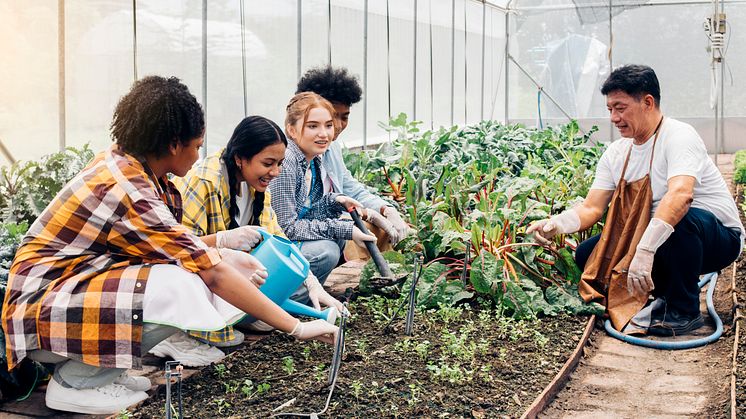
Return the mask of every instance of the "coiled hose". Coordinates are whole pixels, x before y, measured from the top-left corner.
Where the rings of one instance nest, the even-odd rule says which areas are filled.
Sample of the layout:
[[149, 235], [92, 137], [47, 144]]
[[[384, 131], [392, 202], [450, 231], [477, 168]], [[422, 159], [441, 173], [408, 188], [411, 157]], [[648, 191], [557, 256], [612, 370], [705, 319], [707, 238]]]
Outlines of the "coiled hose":
[[706, 304], [708, 312], [714, 321], [716, 330], [709, 336], [701, 338], [682, 341], [658, 341], [626, 335], [614, 329], [609, 320], [606, 320], [604, 325], [605, 329], [609, 335], [625, 342], [632, 344], [650, 348], [669, 350], [678, 350], [695, 348], [706, 345], [715, 341], [721, 337], [723, 330], [723, 324], [715, 309], [713, 301], [713, 297], [717, 282], [717, 273], [713, 272], [705, 275], [698, 285], [700, 289], [707, 284], [710, 284], [707, 291], [706, 298]]

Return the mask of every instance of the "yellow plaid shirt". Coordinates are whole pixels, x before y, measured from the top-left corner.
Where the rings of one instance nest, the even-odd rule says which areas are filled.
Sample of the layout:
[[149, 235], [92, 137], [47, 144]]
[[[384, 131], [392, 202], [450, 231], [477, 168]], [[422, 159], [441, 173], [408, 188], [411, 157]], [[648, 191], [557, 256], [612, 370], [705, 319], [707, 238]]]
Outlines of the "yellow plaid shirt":
[[11, 370], [33, 350], [44, 349], [91, 365], [110, 368], [141, 368], [142, 304], [151, 264], [176, 264], [191, 272], [209, 269], [221, 261], [217, 250], [207, 246], [181, 223], [181, 200], [178, 190], [165, 178], [156, 180], [147, 174], [144, 167], [136, 158], [119, 151], [115, 145], [100, 154], [79, 174], [64, 187], [30, 228], [17, 252], [11, 268], [2, 313], [2, 323], [5, 335], [8, 366]]
[[[184, 178], [176, 178], [172, 180], [181, 193], [183, 200], [183, 218], [182, 223], [199, 236], [210, 235], [227, 229], [230, 222], [229, 207], [230, 203], [229, 184], [221, 157], [222, 151], [207, 157], [192, 169]], [[271, 197], [268, 189], [265, 193], [263, 210], [258, 223], [271, 234], [284, 236], [271, 205]], [[231, 326], [219, 331], [207, 332], [191, 331], [190, 335], [209, 342], [224, 342], [233, 340], [235, 336]], [[249, 188], [253, 198], [254, 189]], [[251, 207], [245, 210], [251, 211]]]

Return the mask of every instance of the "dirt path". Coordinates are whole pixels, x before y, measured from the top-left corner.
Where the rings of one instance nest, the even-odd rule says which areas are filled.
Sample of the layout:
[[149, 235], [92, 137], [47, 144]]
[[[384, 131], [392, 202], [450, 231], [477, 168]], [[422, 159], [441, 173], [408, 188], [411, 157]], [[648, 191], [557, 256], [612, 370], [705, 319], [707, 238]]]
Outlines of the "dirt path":
[[[670, 351], [652, 349], [626, 344], [607, 335], [601, 327], [596, 330], [584, 359], [573, 374], [569, 382], [552, 403], [539, 417], [544, 418], [659, 418], [706, 417], [710, 418], [729, 417], [730, 373], [733, 338], [730, 328], [732, 321], [730, 295], [731, 268], [726, 268], [722, 273], [718, 281], [715, 298], [717, 311], [721, 316], [725, 325], [724, 336], [714, 344], [690, 350]], [[718, 159], [718, 165], [730, 185], [732, 177], [732, 156], [720, 155]], [[698, 334], [709, 335], [714, 328], [704, 306], [704, 291], [701, 298], [706, 325]]]

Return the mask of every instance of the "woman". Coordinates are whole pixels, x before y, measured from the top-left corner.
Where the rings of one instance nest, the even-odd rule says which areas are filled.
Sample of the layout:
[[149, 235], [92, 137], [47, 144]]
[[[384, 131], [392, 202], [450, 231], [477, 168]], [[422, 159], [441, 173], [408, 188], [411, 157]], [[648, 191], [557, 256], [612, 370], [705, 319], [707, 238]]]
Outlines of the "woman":
[[[183, 224], [210, 246], [249, 251], [262, 239], [255, 227], [262, 227], [272, 234], [283, 235], [275, 214], [270, 205], [271, 197], [267, 189], [271, 180], [279, 175], [287, 144], [286, 137], [278, 126], [269, 119], [259, 116], [251, 116], [242, 120], [235, 129], [224, 150], [209, 156], [195, 167], [183, 178], [175, 178], [174, 182], [184, 198], [183, 206], [184, 212]], [[189, 366], [206, 365], [223, 357], [222, 351], [199, 342], [221, 347], [237, 345], [243, 341], [243, 334], [231, 326], [216, 332], [190, 332], [193, 339], [181, 332], [174, 334], [151, 350], [157, 356], [170, 356]], [[312, 274], [304, 281], [311, 303], [318, 308], [322, 304], [335, 307], [341, 312], [345, 310], [344, 306], [326, 292]], [[258, 321], [248, 325], [255, 330], [268, 330], [266, 325]]]
[[343, 211], [358, 208], [366, 219], [368, 212], [355, 200], [339, 193], [334, 193], [321, 159], [334, 137], [334, 109], [330, 103], [315, 93], [305, 92], [294, 96], [288, 104], [285, 126], [287, 136], [291, 139], [286, 150], [283, 172], [269, 185], [273, 195], [272, 206], [277, 214], [279, 224], [289, 239], [300, 242], [302, 252], [309, 261], [313, 272], [322, 284], [333, 268], [337, 266], [345, 241], [351, 239], [361, 245], [366, 241], [375, 241], [377, 237], [362, 233], [350, 220], [339, 219]]
[[219, 330], [242, 316], [244, 311], [300, 339], [316, 338], [329, 342], [337, 329], [324, 321], [301, 323], [266, 298], [242, 272], [252, 272], [252, 281], [261, 282], [261, 264], [244, 252], [210, 248], [181, 224], [181, 196], [165, 175], [185, 175], [199, 155], [204, 129], [204, 113], [194, 97], [178, 79], [153, 76], [135, 82], [130, 92], [118, 102], [111, 127], [115, 144], [100, 154], [58, 194], [31, 227], [24, 238], [11, 267], [2, 318], [6, 339], [9, 368], [13, 368], [25, 357], [57, 364], [45, 398], [49, 408], [89, 414], [111, 414], [147, 398], [148, 379], [127, 376], [127, 368], [141, 368], [141, 354], [179, 329]]

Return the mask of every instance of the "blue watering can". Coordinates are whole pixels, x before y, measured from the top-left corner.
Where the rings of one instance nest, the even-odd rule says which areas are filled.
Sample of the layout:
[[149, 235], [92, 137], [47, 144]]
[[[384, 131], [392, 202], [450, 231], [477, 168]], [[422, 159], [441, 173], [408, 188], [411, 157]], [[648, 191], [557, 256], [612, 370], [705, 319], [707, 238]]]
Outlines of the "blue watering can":
[[294, 301], [289, 298], [304, 281], [310, 270], [310, 265], [295, 244], [285, 238], [273, 235], [261, 228], [257, 229], [264, 239], [250, 252], [267, 268], [268, 276], [264, 284], [259, 288], [262, 293], [290, 314], [306, 316], [323, 319], [333, 324], [338, 314], [336, 309], [331, 307], [321, 311], [307, 305]]

